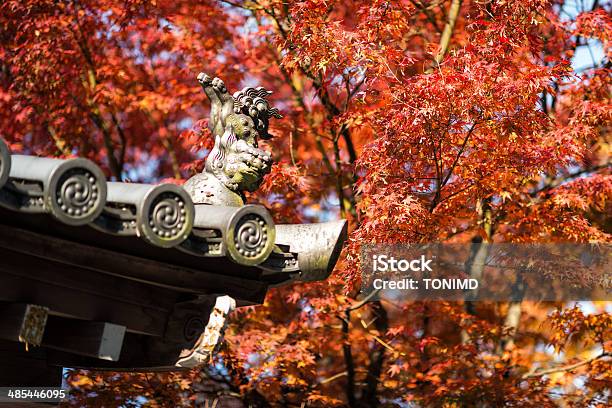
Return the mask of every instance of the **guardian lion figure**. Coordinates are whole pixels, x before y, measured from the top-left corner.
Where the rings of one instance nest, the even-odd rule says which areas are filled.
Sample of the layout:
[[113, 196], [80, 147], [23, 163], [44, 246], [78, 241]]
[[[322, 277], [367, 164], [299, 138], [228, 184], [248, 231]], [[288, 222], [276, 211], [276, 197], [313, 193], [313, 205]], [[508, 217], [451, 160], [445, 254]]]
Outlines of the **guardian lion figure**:
[[258, 148], [258, 140], [272, 138], [268, 131], [269, 119], [273, 117], [282, 118], [277, 108], [272, 108], [266, 98], [272, 93], [262, 87], [246, 87], [230, 96], [223, 81], [218, 78], [211, 79], [207, 74], [199, 73], [197, 79], [211, 103], [209, 127], [215, 139], [215, 143], [206, 160], [204, 171], [192, 177], [183, 186], [191, 196], [195, 204], [204, 204], [234, 206], [243, 206], [245, 201], [244, 191], [254, 192], [261, 184], [264, 175], [269, 172], [272, 164], [270, 154]]

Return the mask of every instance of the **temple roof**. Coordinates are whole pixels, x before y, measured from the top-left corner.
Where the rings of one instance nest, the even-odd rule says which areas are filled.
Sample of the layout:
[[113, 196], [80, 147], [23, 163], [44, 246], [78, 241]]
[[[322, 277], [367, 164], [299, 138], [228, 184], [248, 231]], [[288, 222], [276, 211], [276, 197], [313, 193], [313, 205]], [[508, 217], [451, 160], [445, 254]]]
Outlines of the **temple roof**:
[[[202, 298], [211, 295], [230, 295], [240, 305], [261, 303], [269, 287], [297, 281], [321, 280], [327, 277], [336, 263], [346, 231], [345, 221], [319, 224], [275, 225], [271, 214], [261, 205], [235, 207], [195, 204], [183, 187], [172, 184], [148, 184], [108, 182], [100, 168], [86, 158], [57, 159], [11, 154], [6, 144], [0, 139], [0, 300], [0, 304], [22, 313], [25, 320], [39, 305], [46, 310], [54, 325], [61, 327], [78, 323], [84, 328], [99, 323], [123, 328], [121, 360], [117, 354], [106, 360], [74, 345], [70, 351], [61, 350], [50, 340], [49, 349], [59, 355], [59, 363], [93, 367], [123, 368], [172, 366], [178, 351], [193, 340], [169, 330], [178, 320], [176, 332], [183, 333], [187, 323], [184, 310], [193, 310], [196, 316], [210, 309]], [[0, 326], [0, 339], [11, 340], [13, 335], [3, 334]], [[160, 347], [167, 351], [151, 354], [150, 348]], [[149, 344], [149, 351], [143, 352], [144, 343]]]

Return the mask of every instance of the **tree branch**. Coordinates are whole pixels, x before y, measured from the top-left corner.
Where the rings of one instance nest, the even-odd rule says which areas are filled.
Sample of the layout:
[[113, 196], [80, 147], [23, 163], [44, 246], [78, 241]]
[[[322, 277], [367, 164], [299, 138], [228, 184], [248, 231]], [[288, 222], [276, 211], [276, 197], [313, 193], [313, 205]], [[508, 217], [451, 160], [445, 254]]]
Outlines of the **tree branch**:
[[114, 112], [110, 112], [111, 118], [114, 125], [118, 133], [121, 144], [119, 155], [119, 169], [123, 169], [125, 162], [125, 155], [127, 147], [127, 139], [123, 129], [118, 120]]
[[[121, 175], [125, 159], [126, 143], [126, 138], [115, 114], [110, 112], [113, 123], [118, 132], [121, 143], [120, 157], [119, 160], [115, 157], [111, 131], [103, 116], [99, 106], [92, 98], [87, 98], [90, 118], [102, 133], [105, 147], [109, 163], [110, 170], [117, 180], [121, 180]], [[72, 29], [71, 32], [88, 66], [87, 72], [90, 91], [94, 92], [97, 85], [96, 69], [95, 64], [79, 19], [78, 11], [79, 7], [78, 3], [74, 1], [75, 11], [75, 20], [79, 35], [77, 35]]]
[[122, 169], [119, 165], [119, 163], [114, 155], [114, 148], [112, 142], [112, 138], [110, 130], [107, 124], [102, 117], [100, 112], [98, 108], [91, 106], [92, 110], [89, 113], [91, 120], [102, 133], [104, 145], [107, 152], [107, 156], [110, 170], [113, 176], [119, 181], [121, 180], [121, 175]]
[[535, 197], [539, 194], [545, 191], [553, 189], [559, 186], [563, 183], [570, 180], [585, 174], [595, 172], [600, 170], [609, 168], [612, 166], [612, 162], [607, 162], [600, 165], [594, 166], [579, 170], [575, 172], [553, 179], [544, 186], [540, 188], [529, 193], [530, 197]]
[[448, 18], [441, 37], [440, 44], [438, 52], [435, 57], [436, 66], [437, 64], [438, 66], [443, 59], [449, 47], [452, 36], [457, 19], [461, 8], [462, 0], [452, 0], [448, 14]]
[[345, 198], [342, 183], [342, 168], [339, 148], [338, 141], [336, 137], [334, 137], [333, 144], [334, 154], [335, 158], [336, 172], [336, 188], [338, 196], [340, 210], [342, 218], [346, 218]]
[[[364, 390], [363, 399], [367, 406], [373, 408], [379, 406], [379, 401], [377, 397], [377, 388], [379, 383], [385, 357], [385, 351], [388, 346], [376, 336], [374, 336], [377, 341], [373, 345], [370, 351], [370, 361], [368, 369], [369, 380]], [[380, 301], [376, 301], [372, 303], [372, 311], [376, 314], [375, 327], [379, 334], [386, 333], [389, 327], [389, 322], [388, 315], [386, 310]]]
[[448, 173], [444, 179], [441, 184], [441, 188], [444, 187], [450, 178], [460, 158], [464, 151], [468, 141], [475, 128], [477, 124], [476, 120], [469, 130], [461, 146], [459, 151], [454, 160], [448, 172]]
[[[314, 75], [306, 66], [300, 66], [300, 70], [306, 77], [310, 79], [318, 97], [327, 113], [327, 117], [330, 121], [336, 116], [341, 114], [340, 109], [333, 103], [328, 90], [324, 85], [320, 75]], [[308, 124], [314, 132], [317, 149], [321, 152], [325, 164], [331, 173], [337, 174], [337, 185], [342, 186], [341, 176], [342, 172], [339, 166], [338, 154], [336, 154], [336, 170], [334, 173], [331, 163], [327, 157], [320, 135], [316, 131], [312, 123]], [[296, 99], [304, 111], [308, 121], [307, 110], [301, 96], [295, 87], [289, 75], [284, 69], [276, 51], [270, 44], [270, 49], [278, 66], [286, 81], [290, 86]], [[344, 140], [346, 145], [350, 163], [353, 164], [357, 161], [357, 154], [348, 127], [343, 124], [339, 129], [339, 133]], [[262, 10], [273, 19], [275, 25], [283, 39], [288, 39], [287, 31], [283, 28], [283, 22], [279, 20], [273, 8], [269, 10], [263, 7]], [[356, 201], [353, 191], [353, 187], [357, 180], [356, 174], [352, 174], [350, 178], [350, 191], [348, 199], [350, 205], [348, 209], [352, 215], [356, 216]], [[342, 188], [337, 188], [339, 196], [340, 207], [343, 217], [345, 210], [344, 201], [346, 197]], [[260, 23], [255, 11], [253, 9], [253, 15], [259, 25]], [[362, 84], [358, 84], [354, 90], [355, 92]], [[334, 136], [334, 144], [337, 140]]]
[[347, 309], [342, 320], [343, 346], [342, 345], [347, 376], [347, 380], [345, 392], [347, 397], [348, 405], [351, 408], [356, 407], [355, 386], [355, 368], [349, 336], [350, 315], [351, 311]]
[[603, 359], [607, 357], [612, 357], [612, 352], [603, 352], [596, 356], [580, 362], [574, 364], [558, 367], [528, 373], [522, 376], [523, 379], [533, 378], [560, 372], [569, 372], [586, 365], [588, 365], [598, 360]]
[[345, 310], [349, 311], [353, 311], [359, 309], [369, 302], [370, 300], [380, 292], [380, 289], [376, 289], [368, 294], [368, 295], [361, 300], [355, 303], [354, 303]]
[[[355, 394], [355, 373], [356, 371], [352, 354], [352, 350], [349, 337], [351, 314], [351, 312], [359, 309], [369, 302], [374, 296], [378, 294], [379, 290], [374, 290], [361, 300], [352, 304], [344, 309], [343, 315], [338, 316], [342, 322], [343, 346], [343, 353], [346, 367], [346, 371], [337, 375], [338, 377], [347, 375], [346, 393], [348, 404], [348, 406], [352, 408], [357, 406], [357, 402]], [[382, 369], [382, 360], [380, 363]]]
[[[330, 174], [336, 174], [336, 172], [327, 156], [325, 148], [323, 145], [321, 138], [317, 131], [311, 116], [310, 112], [307, 107], [302, 96], [294, 84], [290, 75], [282, 65], [276, 50], [272, 47], [272, 43], [268, 41], [268, 46], [273, 57], [285, 81], [290, 87], [295, 101], [303, 111], [307, 122], [315, 138], [315, 141], [317, 148], [322, 156], [323, 162]], [[255, 12], [253, 10], [253, 15], [258, 25], [260, 25], [260, 22]]]
[[410, 0], [410, 1], [417, 9], [422, 11], [426, 16], [427, 18], [437, 31], [440, 32], [441, 30], [437, 20], [436, 20], [435, 16], [431, 11], [430, 6], [425, 5], [419, 1], [414, 0]]
[[61, 153], [61, 154], [65, 156], [69, 156], [71, 153], [70, 149], [66, 141], [58, 135], [54, 127], [50, 125], [47, 125], [46, 128], [49, 134], [53, 140], [57, 148]]
[[174, 147], [168, 138], [163, 137], [165, 138], [161, 138], [161, 143], [168, 153], [172, 169], [174, 179], [181, 179], [180, 167], [179, 164]]

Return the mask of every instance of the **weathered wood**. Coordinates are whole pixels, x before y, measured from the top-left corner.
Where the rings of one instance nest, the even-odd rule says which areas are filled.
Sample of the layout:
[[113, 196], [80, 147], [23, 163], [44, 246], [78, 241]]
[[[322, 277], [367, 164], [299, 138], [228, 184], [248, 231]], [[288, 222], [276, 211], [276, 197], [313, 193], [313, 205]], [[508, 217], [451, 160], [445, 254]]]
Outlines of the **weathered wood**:
[[[223, 274], [224, 268], [219, 265], [220, 259], [204, 258], [196, 258], [200, 265], [217, 265], [220, 273], [211, 273], [206, 270], [194, 269], [190, 267], [178, 266], [171, 262], [166, 263], [62, 239], [6, 225], [0, 225], [0, 247], [29, 256], [34, 255], [41, 258], [82, 268], [86, 271], [95, 271], [186, 293], [208, 294], [219, 293], [226, 294], [239, 300], [241, 305], [263, 302], [268, 286], [265, 282]], [[231, 269], [234, 265], [228, 260], [223, 260], [228, 264], [225, 269]], [[112, 237], [118, 240], [126, 237]], [[156, 249], [158, 251], [171, 251]]]
[[26, 343], [30, 345], [37, 346], [41, 344], [42, 339], [48, 317], [48, 308], [32, 304], [18, 303], [0, 303], [0, 339]]
[[86, 320], [110, 322], [128, 327], [129, 330], [157, 336], [163, 335], [167, 318], [177, 298], [177, 293], [136, 282], [114, 278], [108, 275], [93, 273], [84, 274], [82, 269], [33, 257], [23, 257], [0, 247], [0, 300], [11, 302], [24, 302], [42, 305], [57, 313]]
[[145, 372], [162, 371], [180, 371], [185, 370], [174, 365], [179, 358], [181, 349], [176, 343], [165, 341], [159, 338], [132, 333], [126, 333], [120, 359], [116, 361], [102, 360], [54, 349], [48, 349], [48, 364], [65, 367], [89, 369], [104, 371], [141, 371]]
[[[189, 349], [198, 338], [197, 331], [207, 321], [212, 305], [195, 299], [208, 294], [229, 294], [237, 297], [240, 305], [262, 302], [269, 283], [258, 281], [257, 274], [248, 269], [243, 277], [236, 275], [237, 266], [226, 259], [192, 258], [191, 266], [172, 261], [172, 256], [156, 254], [149, 259], [143, 257], [147, 252], [137, 240], [123, 242], [141, 245], [139, 252], [128, 245], [124, 246], [130, 253], [116, 251], [115, 237], [88, 235], [88, 227], [78, 228], [87, 238], [74, 243], [71, 229], [66, 233], [60, 225], [55, 236], [53, 220], [38, 218], [45, 226], [38, 228], [33, 220], [34, 216], [29, 214], [26, 225], [20, 226], [25, 219], [0, 219], [0, 302], [28, 303], [47, 306], [50, 311], [48, 326], [58, 328], [47, 330], [38, 351], [45, 350], [47, 360], [35, 362], [43, 368], [49, 362], [64, 367], [69, 366], [108, 369], [176, 370], [175, 364], [183, 349]], [[94, 322], [104, 322], [125, 327], [121, 349], [117, 340], [111, 342], [114, 348], [109, 353], [103, 339], [111, 326]], [[207, 265], [206, 271], [197, 270], [194, 265]], [[28, 355], [22, 359], [25, 368], [32, 355]], [[0, 349], [0, 356], [5, 360], [5, 352]], [[8, 226], [10, 222], [20, 227]], [[99, 359], [108, 355], [108, 360]]]
[[45, 214], [27, 214], [8, 210], [0, 206], [0, 224], [7, 227], [29, 231], [46, 237], [100, 249], [119, 255], [125, 254], [139, 259], [143, 259], [169, 265], [178, 270], [185, 268], [211, 275], [231, 276], [243, 280], [259, 280], [262, 271], [256, 267], [247, 267], [237, 264], [226, 258], [193, 256], [174, 248], [164, 249], [154, 246], [136, 236], [122, 236], [109, 234], [88, 226], [82, 227], [74, 227], [64, 224]]
[[192, 349], [207, 325], [209, 317], [214, 307], [215, 297], [205, 296], [190, 302], [184, 302], [176, 304], [163, 337], [144, 336], [139, 334], [131, 333], [126, 334], [121, 355], [118, 361], [106, 361], [87, 357], [69, 352], [70, 350], [61, 351], [49, 350], [49, 363], [78, 368], [92, 368], [106, 370], [175, 370], [181, 369], [175, 365], [179, 360], [182, 351]]
[[43, 346], [80, 355], [93, 357], [99, 359], [113, 361], [117, 361], [120, 355], [126, 330], [124, 326], [117, 325], [105, 322], [93, 322], [74, 319], [68, 319], [50, 315], [47, 324], [42, 341]]
[[64, 287], [95, 294], [112, 300], [139, 305], [146, 305], [154, 309], [163, 310], [168, 310], [172, 308], [179, 294], [173, 290], [110, 275], [84, 265], [79, 266], [57, 260], [48, 259], [37, 256], [34, 247], [26, 257], [22, 252], [0, 245], [1, 268], [8, 273], [47, 282]]

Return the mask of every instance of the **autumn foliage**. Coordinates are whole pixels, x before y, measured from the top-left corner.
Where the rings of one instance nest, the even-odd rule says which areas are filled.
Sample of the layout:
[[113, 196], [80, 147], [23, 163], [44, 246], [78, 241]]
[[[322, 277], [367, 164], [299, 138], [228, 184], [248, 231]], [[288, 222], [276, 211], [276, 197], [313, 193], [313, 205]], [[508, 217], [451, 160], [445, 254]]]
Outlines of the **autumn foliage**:
[[199, 406], [384, 407], [610, 406], [612, 331], [609, 303], [565, 304], [426, 302], [359, 302], [359, 248], [365, 243], [432, 242], [610, 242], [612, 209], [610, 69], [612, 27], [610, 2], [546, 0], [481, 1], [365, 0], [240, 0], [230, 1], [4, 0], [0, 5], [0, 132], [15, 151], [59, 157], [86, 156], [104, 167], [109, 178], [138, 181], [183, 180], [199, 169], [212, 141], [204, 123], [208, 107], [195, 79], [200, 70], [222, 77], [232, 90], [248, 83], [276, 91], [270, 98], [285, 117], [271, 123], [274, 139], [264, 143], [277, 163], [250, 201], [265, 204], [280, 221], [305, 222], [346, 217], [352, 231], [342, 260], [329, 281], [272, 290], [264, 304], [235, 311], [221, 351], [210, 367], [184, 374], [71, 373], [74, 406]]

